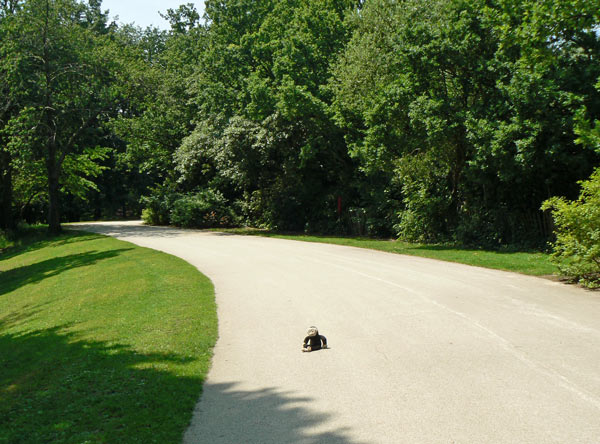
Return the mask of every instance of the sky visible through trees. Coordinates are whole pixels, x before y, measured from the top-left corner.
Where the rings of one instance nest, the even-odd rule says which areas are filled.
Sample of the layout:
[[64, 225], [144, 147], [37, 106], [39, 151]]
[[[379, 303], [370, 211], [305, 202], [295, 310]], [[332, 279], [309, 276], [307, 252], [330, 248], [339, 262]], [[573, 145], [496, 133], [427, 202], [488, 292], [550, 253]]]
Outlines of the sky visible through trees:
[[[159, 15], [170, 8], [175, 9], [183, 3], [181, 0], [103, 0], [101, 9], [110, 11], [109, 15], [112, 20], [117, 15], [119, 18], [119, 22], [123, 24], [134, 23], [138, 26], [145, 28], [149, 26], [154, 26], [163, 29], [169, 29], [169, 23]], [[188, 2], [193, 4], [202, 16], [204, 8], [204, 1], [201, 0]]]

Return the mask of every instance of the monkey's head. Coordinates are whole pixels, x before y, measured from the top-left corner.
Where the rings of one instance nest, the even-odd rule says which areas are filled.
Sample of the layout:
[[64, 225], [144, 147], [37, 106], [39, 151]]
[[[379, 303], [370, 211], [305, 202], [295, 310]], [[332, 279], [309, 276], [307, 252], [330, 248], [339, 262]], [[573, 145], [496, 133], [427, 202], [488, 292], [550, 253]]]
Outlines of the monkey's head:
[[312, 326], [308, 328], [307, 332], [307, 336], [312, 337], [314, 337], [318, 335], [318, 330], [316, 326]]

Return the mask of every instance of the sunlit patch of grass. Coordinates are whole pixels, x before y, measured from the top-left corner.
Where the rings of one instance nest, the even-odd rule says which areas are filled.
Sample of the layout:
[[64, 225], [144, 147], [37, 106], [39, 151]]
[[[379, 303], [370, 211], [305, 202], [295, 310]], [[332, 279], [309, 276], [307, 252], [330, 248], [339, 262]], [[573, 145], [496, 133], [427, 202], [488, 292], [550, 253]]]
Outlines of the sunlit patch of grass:
[[274, 233], [266, 230], [250, 229], [231, 229], [226, 231], [236, 234], [247, 235], [256, 235], [302, 241], [334, 244], [378, 250], [391, 253], [410, 255], [500, 270], [511, 271], [534, 276], [541, 276], [554, 274], [558, 272], [557, 267], [550, 262], [550, 255], [542, 252], [529, 251], [497, 250], [489, 250], [466, 248], [449, 245], [435, 245], [412, 243], [395, 240], [384, 240], [359, 237], [343, 237], [282, 234]]
[[95, 234], [68, 232], [58, 237], [33, 236], [0, 253], [0, 443], [156, 443], [179, 442], [190, 419], [208, 369], [217, 332], [216, 311], [212, 283], [191, 265], [175, 257]]

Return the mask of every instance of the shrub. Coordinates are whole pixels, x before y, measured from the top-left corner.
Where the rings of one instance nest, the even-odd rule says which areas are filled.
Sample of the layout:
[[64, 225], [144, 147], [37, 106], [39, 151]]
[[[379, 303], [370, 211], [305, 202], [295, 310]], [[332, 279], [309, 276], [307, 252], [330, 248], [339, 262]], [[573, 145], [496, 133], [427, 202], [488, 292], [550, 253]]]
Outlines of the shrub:
[[161, 194], [153, 195], [149, 196], [144, 196], [141, 200], [145, 207], [142, 211], [142, 219], [146, 224], [153, 225], [169, 225], [169, 200], [165, 195]]
[[181, 196], [173, 202], [170, 214], [170, 223], [176, 226], [187, 228], [201, 228], [224, 227], [232, 226], [235, 222], [235, 214], [222, 194], [217, 191], [205, 190], [194, 194]]
[[551, 210], [556, 228], [556, 240], [553, 245], [552, 259], [558, 264], [561, 273], [589, 287], [600, 287], [600, 168], [597, 168], [588, 180], [580, 182], [581, 190], [579, 198], [574, 201], [568, 201], [562, 198], [554, 197], [544, 202], [542, 210]]
[[452, 202], [451, 192], [447, 182], [448, 168], [440, 163], [433, 153], [423, 153], [415, 155], [405, 156], [398, 164], [396, 180], [402, 183], [402, 189], [404, 209], [398, 212], [395, 228], [400, 239], [409, 241], [426, 242], [442, 242], [448, 239], [451, 226], [448, 216], [451, 212]]

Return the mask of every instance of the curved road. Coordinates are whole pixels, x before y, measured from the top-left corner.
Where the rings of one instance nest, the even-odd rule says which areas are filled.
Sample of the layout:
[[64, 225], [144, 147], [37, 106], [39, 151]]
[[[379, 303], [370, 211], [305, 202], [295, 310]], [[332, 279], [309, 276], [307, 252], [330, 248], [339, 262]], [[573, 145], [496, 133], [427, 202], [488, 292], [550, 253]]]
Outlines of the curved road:
[[[182, 257], [211, 278], [216, 287], [220, 333], [211, 370], [191, 425], [184, 437], [184, 444], [387, 443], [479, 443], [569, 443], [600, 444], [600, 294], [538, 278], [425, 259], [347, 247], [217, 233], [141, 226], [137, 223], [97, 223], [80, 227]], [[331, 349], [310, 353], [300, 351], [306, 328], [314, 323], [328, 339]]]

